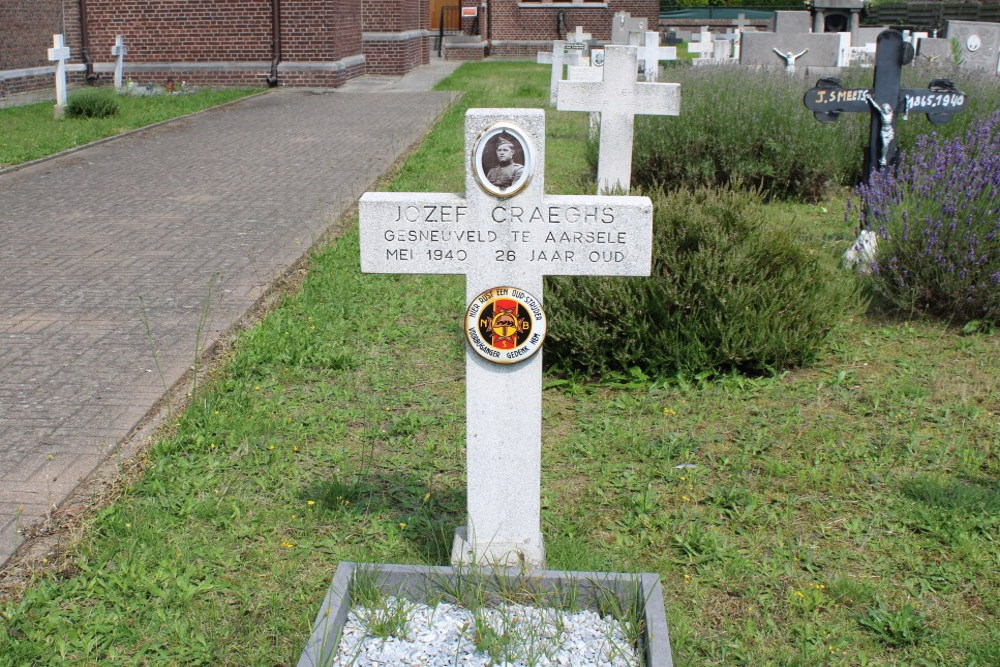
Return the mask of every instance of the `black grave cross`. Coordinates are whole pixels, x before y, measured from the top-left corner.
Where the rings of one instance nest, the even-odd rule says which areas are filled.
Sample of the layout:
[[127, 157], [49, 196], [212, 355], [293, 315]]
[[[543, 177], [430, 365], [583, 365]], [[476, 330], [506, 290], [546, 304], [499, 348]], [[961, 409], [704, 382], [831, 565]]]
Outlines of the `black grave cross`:
[[966, 106], [966, 96], [955, 89], [951, 81], [940, 79], [932, 80], [927, 89], [904, 89], [900, 87], [902, 67], [913, 61], [913, 46], [903, 41], [901, 33], [894, 30], [885, 30], [877, 37], [873, 88], [845, 89], [838, 78], [821, 78], [816, 86], [805, 93], [804, 104], [820, 122], [833, 122], [844, 112], [869, 112], [871, 117], [869, 142], [864, 161], [864, 182], [868, 181], [875, 170], [895, 164], [898, 157], [898, 145], [896, 139], [896, 122], [901, 114], [905, 120], [909, 113], [926, 113], [929, 121], [935, 124], [943, 124]]

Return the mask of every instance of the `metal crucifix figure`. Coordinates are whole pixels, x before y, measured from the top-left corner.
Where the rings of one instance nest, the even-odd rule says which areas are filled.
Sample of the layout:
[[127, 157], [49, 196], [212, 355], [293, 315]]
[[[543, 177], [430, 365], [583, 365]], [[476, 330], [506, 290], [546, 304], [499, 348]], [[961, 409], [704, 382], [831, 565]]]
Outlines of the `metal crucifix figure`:
[[898, 157], [897, 137], [895, 124], [901, 113], [905, 119], [910, 112], [927, 114], [928, 120], [935, 124], [943, 124], [966, 106], [966, 96], [955, 88], [951, 81], [940, 79], [932, 80], [927, 89], [901, 89], [902, 67], [913, 60], [913, 47], [904, 41], [901, 34], [894, 30], [885, 30], [877, 38], [874, 78], [872, 88], [846, 89], [837, 78], [821, 78], [816, 86], [805, 93], [804, 104], [820, 122], [833, 122], [844, 112], [869, 112], [871, 119], [868, 148], [865, 155], [863, 177], [866, 183], [875, 170], [893, 165]]

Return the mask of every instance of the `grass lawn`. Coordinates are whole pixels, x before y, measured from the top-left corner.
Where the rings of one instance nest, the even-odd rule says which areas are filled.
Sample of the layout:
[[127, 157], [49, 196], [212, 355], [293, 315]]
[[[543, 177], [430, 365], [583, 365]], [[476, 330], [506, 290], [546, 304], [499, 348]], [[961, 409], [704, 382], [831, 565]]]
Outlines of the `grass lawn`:
[[[549, 374], [544, 394], [542, 501], [548, 565], [555, 569], [659, 572], [663, 585], [677, 665], [1000, 665], [1000, 474], [1000, 342], [996, 336], [964, 336], [942, 323], [860, 315], [836, 328], [815, 366], [774, 377], [655, 380], [638, 373], [588, 382]], [[0, 603], [0, 664], [294, 665], [338, 560], [446, 564], [454, 528], [464, 520], [463, 280], [456, 276], [361, 275], [355, 225], [313, 256], [306, 282], [258, 325], [242, 335], [223, 366], [143, 459], [144, 473], [123, 478], [117, 498], [88, 519], [63, 561]], [[460, 191], [463, 186], [463, 113], [470, 106], [543, 106], [548, 94], [547, 69], [528, 63], [467, 64], [439, 86], [466, 94], [382, 189], [401, 191]], [[564, 194], [593, 191], [584, 156], [588, 115], [556, 112], [547, 109], [547, 190]], [[850, 239], [839, 199], [819, 205], [772, 204], [774, 218], [834, 261]]]
[[[53, 116], [53, 101], [0, 109], [0, 168], [22, 163], [103, 138], [228, 102], [261, 91], [248, 89], [233, 89], [203, 90], [190, 94], [141, 97], [116, 96], [121, 108], [116, 115], [106, 118], [65, 118], [57, 121]], [[82, 89], [71, 91], [70, 99]]]

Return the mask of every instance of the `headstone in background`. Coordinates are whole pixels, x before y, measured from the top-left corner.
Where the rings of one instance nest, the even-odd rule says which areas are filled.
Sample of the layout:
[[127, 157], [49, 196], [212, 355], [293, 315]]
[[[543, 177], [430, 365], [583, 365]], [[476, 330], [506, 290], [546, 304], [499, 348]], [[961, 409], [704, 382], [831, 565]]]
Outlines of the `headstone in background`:
[[115, 45], [111, 49], [111, 55], [115, 57], [114, 86], [116, 90], [121, 91], [123, 86], [124, 57], [127, 53], [127, 48], [124, 43], [124, 39], [122, 35], [116, 35]]
[[888, 29], [888, 26], [882, 26], [870, 27], [866, 26], [860, 28], [856, 39], [852, 37], [852, 46], [858, 47], [868, 43], [875, 44], [879, 35], [885, 30]]
[[803, 73], [805, 68], [823, 67], [828, 68], [836, 67], [840, 60], [841, 44], [841, 36], [837, 33], [825, 33], [821, 34], [801, 33], [747, 32], [742, 35], [742, 43], [740, 57], [740, 64], [744, 65], [774, 67], [785, 67], [786, 63], [774, 53], [775, 49], [783, 53], [797, 53], [809, 49], [795, 64], [797, 73]]
[[923, 63], [931, 65], [942, 66], [949, 66], [953, 64], [954, 57], [950, 40], [942, 38], [929, 38], [921, 40], [917, 55]]
[[867, 182], [874, 171], [894, 164], [897, 158], [896, 123], [901, 115], [905, 120], [910, 113], [925, 114], [933, 124], [945, 123], [966, 105], [966, 96], [954, 88], [950, 81], [939, 79], [932, 81], [927, 89], [901, 89], [902, 67], [913, 60], [912, 46], [904, 42], [900, 33], [894, 30], [886, 30], [878, 37], [873, 84], [872, 88], [845, 89], [839, 80], [834, 78], [821, 78], [815, 87], [806, 92], [803, 102], [820, 122], [834, 122], [842, 112], [868, 112], [871, 117], [869, 145], [865, 156], [863, 182]]
[[676, 48], [671, 46], [659, 46], [659, 31], [645, 31], [644, 36], [644, 42], [638, 52], [638, 57], [646, 82], [655, 82], [658, 78], [660, 60], [676, 60]]
[[67, 99], [67, 90], [66, 61], [71, 57], [70, 49], [65, 45], [64, 36], [61, 34], [53, 34], [53, 47], [48, 49], [48, 60], [56, 62], [55, 77], [56, 103], [54, 110], [55, 117], [58, 119], [64, 116]]
[[772, 19], [771, 32], [782, 33], [811, 33], [811, 16], [809, 11], [803, 11], [776, 10]]
[[592, 37], [591, 33], [584, 32], [582, 26], [577, 25], [573, 33], [567, 34], [566, 39], [567, 43], [574, 43], [587, 45], [591, 41]]
[[634, 115], [680, 115], [680, 85], [675, 83], [641, 83], [637, 81], [637, 47], [610, 45], [605, 48], [604, 74], [601, 82], [564, 81], [559, 84], [557, 110], [601, 112], [600, 142], [598, 164], [598, 193], [605, 193], [618, 189], [629, 190], [630, 184]]
[[982, 69], [992, 73], [1000, 73], [1000, 23], [990, 23], [970, 21], [959, 21], [949, 20], [947, 23], [946, 38], [957, 40], [960, 50], [961, 68]]
[[627, 12], [617, 12], [613, 17], [611, 35], [611, 43], [618, 45], [629, 45], [638, 46], [641, 42], [641, 34], [648, 30], [648, 21], [644, 18], [634, 18]]
[[698, 59], [711, 59], [714, 49], [712, 34], [706, 26], [703, 26], [699, 33], [692, 33], [690, 40], [686, 47], [689, 54], [698, 54]]
[[[573, 66], [568, 68], [567, 77], [567, 81], [576, 81], [599, 82], [603, 80], [603, 58], [600, 66]], [[600, 113], [596, 111], [591, 111], [589, 117], [589, 138], [593, 140], [598, 138], [600, 129]]]
[[713, 47], [712, 58], [720, 63], [731, 60], [732, 46], [731, 40], [725, 39], [715, 39], [713, 42]]
[[[458, 274], [466, 277], [466, 401], [467, 525], [456, 532], [452, 563], [543, 568], [545, 559], [540, 516], [542, 357], [545, 321], [541, 298], [544, 275], [650, 275], [652, 236], [652, 204], [647, 197], [562, 196], [545, 194], [545, 112], [540, 109], [469, 109], [465, 125], [465, 193], [365, 193], [358, 202], [362, 271], [371, 273]], [[511, 146], [518, 175], [505, 186], [493, 179], [501, 147]]]
[[581, 51], [577, 49], [567, 49], [565, 40], [555, 40], [552, 44], [552, 50], [547, 54], [539, 52], [537, 61], [542, 64], [546, 61], [551, 63], [550, 88], [550, 104], [555, 106], [558, 83], [562, 80], [564, 66], [575, 66], [580, 64]]

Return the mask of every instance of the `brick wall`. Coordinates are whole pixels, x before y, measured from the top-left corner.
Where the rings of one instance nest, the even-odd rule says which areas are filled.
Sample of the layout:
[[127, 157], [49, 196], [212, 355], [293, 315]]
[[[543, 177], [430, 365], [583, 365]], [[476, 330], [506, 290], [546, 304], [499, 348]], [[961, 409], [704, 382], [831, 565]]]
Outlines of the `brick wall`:
[[[52, 34], [63, 33], [63, 17], [62, 0], [1, 0], [0, 5], [0, 70], [18, 69], [50, 65], [47, 56], [47, 49], [52, 46]], [[78, 44], [67, 41], [74, 54], [79, 55]]]
[[[491, 0], [492, 16], [490, 20], [492, 27], [492, 40], [554, 40], [560, 38], [558, 31], [558, 15], [564, 12], [566, 32], [572, 32], [578, 24], [596, 40], [610, 41], [612, 16], [618, 11], [627, 11], [634, 17], [646, 17], [650, 26], [657, 26], [660, 4], [655, 0], [610, 0], [605, 7], [596, 2], [594, 7], [589, 7], [584, 3], [568, 8], [563, 2], [553, 6], [543, 3], [520, 3], [515, 0]], [[477, 0], [462, 0], [464, 5], [477, 5]], [[487, 31], [485, 21], [481, 27], [485, 38]]]
[[[426, 29], [427, 23], [428, 0], [362, 0], [362, 32], [371, 36], [363, 37], [363, 51], [367, 61], [367, 73], [373, 74], [394, 75], [402, 74], [428, 61], [429, 40], [426, 35], [414, 33]], [[384, 39], [374, 35], [387, 35]]]

